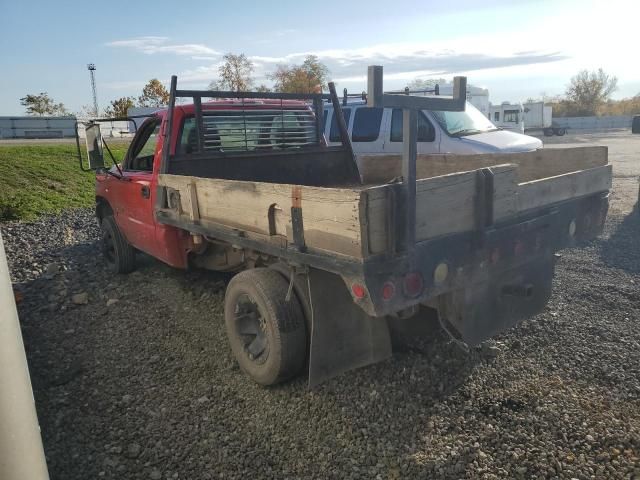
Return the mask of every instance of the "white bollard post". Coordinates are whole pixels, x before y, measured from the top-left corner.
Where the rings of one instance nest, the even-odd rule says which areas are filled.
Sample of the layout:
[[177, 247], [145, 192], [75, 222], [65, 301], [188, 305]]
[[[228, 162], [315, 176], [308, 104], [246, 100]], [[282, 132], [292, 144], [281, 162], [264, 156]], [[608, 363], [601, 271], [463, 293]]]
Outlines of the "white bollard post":
[[1, 234], [0, 235], [0, 480], [49, 480], [40, 432], [22, 337]]

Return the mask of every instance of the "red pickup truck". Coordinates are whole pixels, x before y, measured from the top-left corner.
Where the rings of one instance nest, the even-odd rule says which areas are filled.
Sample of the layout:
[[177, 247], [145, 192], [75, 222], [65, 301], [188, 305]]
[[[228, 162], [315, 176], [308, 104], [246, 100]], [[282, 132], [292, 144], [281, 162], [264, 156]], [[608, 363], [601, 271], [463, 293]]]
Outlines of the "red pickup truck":
[[[403, 132], [414, 170], [412, 184], [402, 177], [400, 155], [367, 155], [356, 163], [334, 88], [330, 98], [339, 121], [342, 144], [328, 147], [324, 139], [323, 95], [295, 94], [178, 90], [173, 77], [169, 107], [150, 116], [139, 127], [123, 161], [104, 167], [104, 149], [110, 152], [99, 132], [99, 122], [86, 128], [89, 166], [96, 170], [96, 213], [102, 229], [102, 251], [114, 274], [133, 271], [138, 250], [177, 268], [203, 268], [237, 273], [229, 283], [225, 297], [225, 320], [230, 346], [243, 371], [264, 386], [286, 380], [308, 366], [311, 386], [342, 372], [390, 357], [390, 328], [405, 319], [418, 326], [426, 313], [436, 313], [444, 329], [458, 341], [473, 345], [540, 311], [550, 297], [555, 251], [599, 234], [607, 213], [611, 174], [606, 148], [546, 149], [534, 152], [495, 155], [410, 155], [415, 133], [411, 114]], [[438, 109], [450, 108], [447, 99], [437, 98]], [[192, 98], [193, 104], [175, 105], [179, 97]], [[411, 109], [411, 98], [403, 96], [401, 103]], [[460, 99], [452, 98], [451, 108], [460, 108]]]

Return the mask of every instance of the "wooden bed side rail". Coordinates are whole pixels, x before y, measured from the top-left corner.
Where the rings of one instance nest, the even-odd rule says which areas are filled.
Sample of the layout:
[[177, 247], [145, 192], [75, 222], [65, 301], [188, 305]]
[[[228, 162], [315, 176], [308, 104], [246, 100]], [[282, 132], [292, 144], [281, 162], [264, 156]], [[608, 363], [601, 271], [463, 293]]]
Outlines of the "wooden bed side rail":
[[[417, 178], [421, 179], [474, 170], [481, 168], [508, 163], [518, 165], [518, 182], [524, 182], [600, 166], [608, 165], [607, 147], [601, 146], [591, 146], [587, 147], [555, 148], [545, 148], [535, 151], [519, 153], [482, 154], [468, 155], [434, 154], [419, 154], [417, 160]], [[401, 154], [365, 154], [358, 157], [361, 173], [366, 184], [386, 183], [401, 175]]]
[[603, 165], [576, 172], [572, 172], [519, 184], [517, 200], [518, 211], [524, 211], [567, 200], [601, 192], [608, 192], [612, 187], [612, 164]]
[[211, 222], [228, 226], [244, 231], [264, 235], [276, 242], [294, 243], [291, 207], [300, 207], [302, 212], [304, 240], [307, 248], [326, 251], [354, 258], [362, 258], [361, 197], [359, 189], [313, 187], [294, 185], [217, 179], [165, 174], [160, 174], [158, 184], [178, 193], [179, 209], [185, 220]]
[[[478, 170], [473, 170], [417, 180], [416, 185], [416, 239], [419, 241], [444, 235], [474, 230], [476, 226], [476, 218], [478, 183]], [[368, 254], [377, 254], [390, 251], [393, 240], [393, 203], [399, 201], [394, 194], [394, 184], [388, 184], [366, 188], [362, 193], [366, 203], [367, 221], [366, 220]], [[493, 177], [493, 216], [496, 221], [515, 215], [517, 211], [516, 197], [517, 193], [517, 166], [510, 164], [490, 166]]]
[[[489, 167], [492, 176], [493, 194], [490, 209], [493, 224], [508, 220], [526, 211], [569, 200], [610, 190], [612, 182], [612, 166], [609, 164], [526, 182], [518, 182], [518, 165], [506, 164]], [[474, 170], [417, 180], [416, 189], [416, 237], [418, 241], [478, 229], [477, 211], [479, 205], [478, 170]], [[388, 206], [394, 202], [393, 184], [369, 187], [361, 192], [366, 203], [367, 255], [389, 252], [393, 244], [393, 209]]]

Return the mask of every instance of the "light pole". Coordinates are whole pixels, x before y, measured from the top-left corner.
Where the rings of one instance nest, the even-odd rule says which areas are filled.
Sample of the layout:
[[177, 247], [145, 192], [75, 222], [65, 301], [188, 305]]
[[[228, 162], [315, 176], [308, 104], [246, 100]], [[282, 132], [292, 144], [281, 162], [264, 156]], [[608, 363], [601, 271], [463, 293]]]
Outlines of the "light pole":
[[91, 85], [93, 100], [94, 114], [97, 118], [99, 115], [97, 96], [97, 92], [95, 80], [95, 74], [96, 68], [95, 64], [91, 63], [86, 66], [90, 74]]

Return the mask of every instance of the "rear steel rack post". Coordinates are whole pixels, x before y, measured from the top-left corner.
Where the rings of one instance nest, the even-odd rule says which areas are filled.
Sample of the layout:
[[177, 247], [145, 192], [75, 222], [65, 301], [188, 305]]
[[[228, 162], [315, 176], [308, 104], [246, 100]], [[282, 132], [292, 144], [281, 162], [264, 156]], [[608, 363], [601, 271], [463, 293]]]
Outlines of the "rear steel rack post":
[[[408, 258], [409, 268], [413, 270], [413, 253], [415, 248], [416, 232], [416, 171], [417, 149], [417, 129], [418, 110], [455, 111], [464, 111], [466, 99], [466, 77], [454, 77], [453, 97], [439, 96], [415, 96], [401, 92], [393, 93], [383, 93], [383, 66], [368, 66], [368, 77], [367, 106], [373, 107], [403, 108], [403, 145], [402, 168], [402, 182], [403, 192], [401, 204], [405, 215], [398, 214], [396, 218], [404, 220], [404, 225], [398, 226], [404, 230], [402, 237], [404, 245]], [[392, 246], [391, 251], [401, 250]]]

